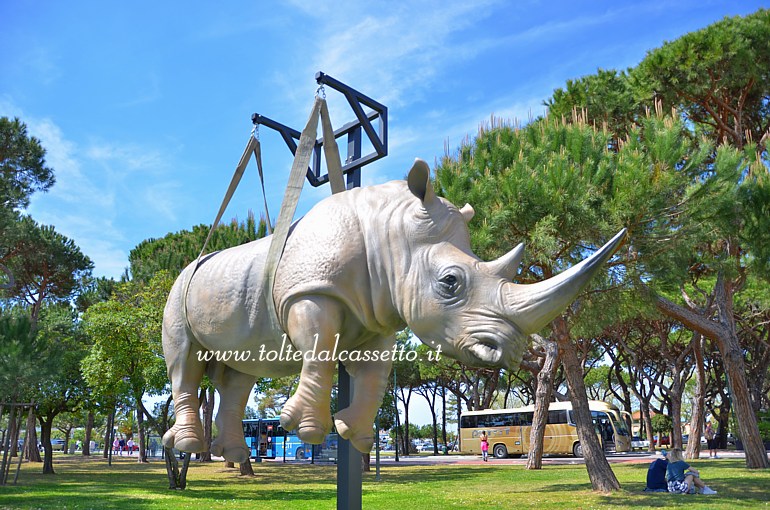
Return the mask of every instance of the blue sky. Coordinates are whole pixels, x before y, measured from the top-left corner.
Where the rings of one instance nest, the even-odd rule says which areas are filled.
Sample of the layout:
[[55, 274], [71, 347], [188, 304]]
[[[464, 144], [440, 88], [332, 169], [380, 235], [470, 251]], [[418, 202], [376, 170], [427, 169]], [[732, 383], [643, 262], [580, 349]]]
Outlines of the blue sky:
[[[390, 156], [364, 168], [364, 185], [402, 178], [416, 156], [432, 163], [444, 153], [445, 143], [452, 151], [492, 115], [525, 120], [545, 112], [541, 102], [568, 79], [595, 72], [598, 67], [623, 69], [639, 62], [648, 50], [727, 16], [753, 12], [768, 2], [688, 0], [662, 2], [548, 1], [414, 1], [384, 2], [328, 1], [134, 2], [75, 1], [69, 2], [8, 0], [0, 4], [0, 115], [20, 117], [48, 150], [47, 160], [58, 180], [49, 193], [34, 195], [28, 213], [73, 239], [95, 263], [95, 275], [118, 277], [128, 265], [128, 252], [143, 240], [212, 221], [251, 129], [250, 114], [258, 112], [301, 130], [315, 94], [314, 72], [321, 70], [389, 106]], [[271, 216], [276, 217], [291, 162], [290, 153], [277, 134], [261, 129]], [[251, 165], [224, 219], [262, 211], [256, 167]], [[334, 125], [340, 126], [354, 118], [339, 94], [330, 90], [328, 94]], [[328, 189], [305, 187], [299, 214], [330, 193]]]

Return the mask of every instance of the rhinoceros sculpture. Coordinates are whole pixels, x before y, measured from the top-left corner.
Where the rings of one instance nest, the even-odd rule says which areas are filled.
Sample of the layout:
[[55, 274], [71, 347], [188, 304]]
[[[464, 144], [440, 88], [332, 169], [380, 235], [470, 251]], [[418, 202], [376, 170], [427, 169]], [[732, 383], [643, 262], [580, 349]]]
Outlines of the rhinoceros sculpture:
[[[548, 280], [526, 286], [511, 283], [524, 252], [521, 244], [496, 261], [482, 262], [471, 252], [468, 224], [474, 213], [469, 204], [460, 209], [435, 194], [431, 186], [429, 166], [418, 159], [405, 180], [350, 190], [323, 199], [293, 227], [275, 275], [272, 297], [264, 295], [265, 262], [270, 237], [212, 254], [195, 271], [192, 264], [183, 271], [170, 292], [163, 318], [163, 347], [175, 404], [176, 424], [163, 436], [163, 444], [189, 453], [205, 450], [196, 389], [207, 372], [221, 395], [216, 424], [220, 432], [210, 450], [232, 462], [244, 462], [249, 453], [240, 427], [244, 409], [257, 377], [279, 377], [301, 372], [298, 387], [281, 412], [281, 425], [288, 430], [296, 429], [302, 441], [319, 444], [331, 429], [330, 397], [335, 364], [334, 355], [346, 351], [345, 367], [351, 376], [352, 403], [333, 417], [338, 433], [360, 451], [369, 452], [373, 443], [372, 423], [384, 395], [393, 358], [381, 355], [395, 346], [395, 332], [407, 325], [421, 341], [462, 362], [475, 366], [514, 367], [519, 363], [529, 335], [540, 330], [567, 307], [623, 241], [624, 230], [587, 260]], [[236, 353], [229, 360], [206, 361], [201, 352]], [[266, 299], [275, 300], [272, 320]]]

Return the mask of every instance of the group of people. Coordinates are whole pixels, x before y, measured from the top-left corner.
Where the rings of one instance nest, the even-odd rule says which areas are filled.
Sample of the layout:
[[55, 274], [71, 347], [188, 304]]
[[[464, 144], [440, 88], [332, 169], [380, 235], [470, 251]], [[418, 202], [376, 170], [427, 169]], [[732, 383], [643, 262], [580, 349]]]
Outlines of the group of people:
[[692, 494], [699, 493], [709, 495], [718, 493], [706, 485], [700, 477], [700, 472], [685, 461], [683, 451], [679, 448], [674, 448], [667, 454], [666, 450], [661, 450], [661, 457], [652, 462], [648, 469], [646, 491], [686, 494]]
[[[652, 462], [648, 469], [646, 491], [665, 492], [684, 494], [694, 494], [698, 492], [705, 495], [718, 494], [704, 483], [700, 476], [700, 472], [685, 461], [683, 451], [679, 448], [673, 448], [668, 454], [665, 449], [661, 451], [661, 457]], [[479, 437], [483, 462], [488, 462], [489, 441], [485, 430]], [[714, 449], [714, 458], [716, 458], [716, 447], [712, 430], [712, 438], [708, 439], [711, 459], [711, 450]], [[712, 426], [708, 423], [707, 430]]]
[[127, 439], [129, 440], [115, 438], [113, 442], [113, 453], [117, 453], [118, 455], [122, 455], [123, 451], [127, 450], [129, 456], [133, 454], [135, 444], [132, 438]]
[[[674, 448], [667, 454], [666, 450], [661, 450], [661, 457], [652, 462], [648, 469], [646, 491], [692, 494], [699, 492], [703, 494], [718, 494], [703, 482], [697, 469], [692, 468], [684, 459], [683, 451], [679, 448]], [[704, 432], [704, 437], [708, 443], [709, 458], [717, 458], [717, 438], [711, 422], [707, 422]]]

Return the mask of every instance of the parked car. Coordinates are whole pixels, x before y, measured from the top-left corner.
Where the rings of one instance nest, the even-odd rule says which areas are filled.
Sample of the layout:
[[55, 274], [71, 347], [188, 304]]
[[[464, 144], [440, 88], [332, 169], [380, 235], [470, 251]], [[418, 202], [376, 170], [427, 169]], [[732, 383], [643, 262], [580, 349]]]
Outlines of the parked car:
[[52, 439], [51, 442], [53, 451], [63, 451], [64, 449], [65, 444], [65, 440], [61, 439]]
[[418, 442], [416, 446], [417, 451], [420, 452], [431, 452], [434, 450], [434, 446], [432, 441], [425, 441], [423, 442]]
[[637, 449], [649, 449], [649, 440], [643, 439], [639, 436], [633, 436], [631, 442], [632, 450]]
[[667, 435], [660, 436], [660, 438], [656, 435], [653, 439], [653, 444], [659, 446], [666, 446], [670, 445], [670, 437]]
[[[682, 440], [683, 444], [685, 444], [689, 443], [689, 434], [685, 434], [682, 436]], [[700, 443], [702, 447], [707, 446], [707, 442], [704, 436], [700, 436]]]

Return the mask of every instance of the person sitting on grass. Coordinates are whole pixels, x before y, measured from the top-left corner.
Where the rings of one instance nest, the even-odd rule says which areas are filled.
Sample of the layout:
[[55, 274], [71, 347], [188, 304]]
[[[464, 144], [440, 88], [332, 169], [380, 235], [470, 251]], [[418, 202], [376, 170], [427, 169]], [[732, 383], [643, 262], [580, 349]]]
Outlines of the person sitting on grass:
[[648, 468], [647, 479], [647, 484], [644, 491], [649, 492], [668, 492], [668, 485], [666, 481], [666, 476], [668, 464], [667, 453], [665, 449], [660, 451], [661, 457], [652, 462]]
[[702, 494], [717, 494], [717, 492], [706, 486], [704, 482], [700, 479], [699, 472], [684, 461], [684, 457], [681, 448], [674, 448], [668, 453], [669, 463], [667, 469], [668, 491], [672, 493], [690, 494], [694, 494], [698, 488]]

